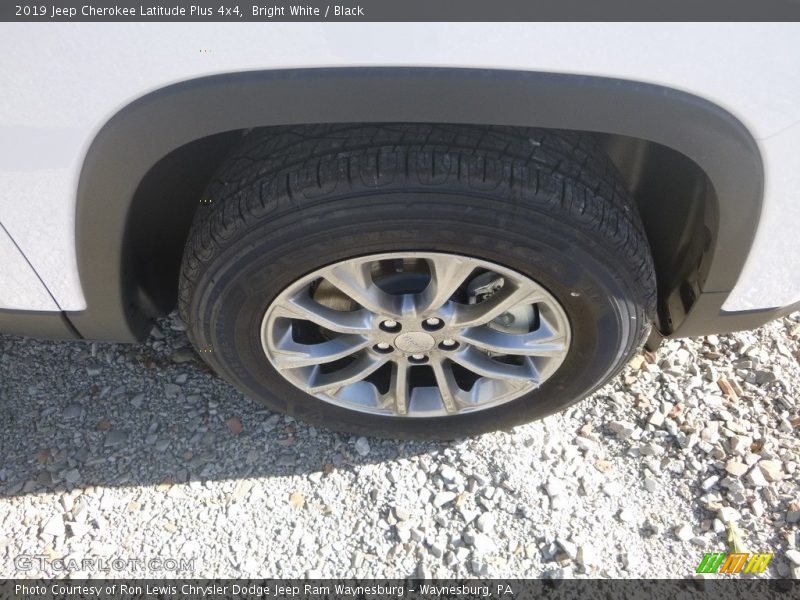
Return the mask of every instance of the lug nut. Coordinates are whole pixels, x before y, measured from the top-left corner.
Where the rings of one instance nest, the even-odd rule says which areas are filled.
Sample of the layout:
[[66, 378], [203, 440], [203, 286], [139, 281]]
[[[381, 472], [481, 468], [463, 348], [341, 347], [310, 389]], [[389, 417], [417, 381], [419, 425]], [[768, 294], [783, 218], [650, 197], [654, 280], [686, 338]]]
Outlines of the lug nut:
[[400, 323], [392, 319], [387, 319], [380, 323], [379, 327], [384, 331], [393, 333], [400, 331], [401, 327]]
[[434, 331], [439, 329], [444, 326], [444, 322], [440, 318], [434, 317], [430, 317], [424, 320], [422, 324], [424, 329], [430, 331]]
[[413, 364], [423, 364], [428, 362], [428, 357], [423, 354], [414, 354], [410, 356], [409, 355], [408, 360]]
[[459, 346], [458, 342], [452, 339], [445, 339], [439, 344], [439, 348], [449, 351], [455, 349]]
[[390, 348], [390, 346], [389, 344], [384, 342], [381, 342], [377, 344], [377, 347], [382, 350], [385, 350]]
[[381, 342], [374, 345], [373, 348], [376, 352], [380, 353], [385, 354], [389, 353], [393, 351], [393, 349], [391, 345], [385, 342]]
[[416, 360], [423, 360], [425, 359], [425, 355], [423, 354], [415, 354], [411, 356]]

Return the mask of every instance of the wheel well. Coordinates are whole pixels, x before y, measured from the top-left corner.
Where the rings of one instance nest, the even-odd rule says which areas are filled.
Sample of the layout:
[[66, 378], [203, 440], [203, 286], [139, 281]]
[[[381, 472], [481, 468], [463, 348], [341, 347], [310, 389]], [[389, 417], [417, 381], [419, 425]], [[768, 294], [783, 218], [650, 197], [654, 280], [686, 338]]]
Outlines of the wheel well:
[[202, 193], [219, 164], [242, 136], [243, 131], [235, 130], [201, 138], [177, 148], [158, 161], [146, 174], [136, 189], [126, 224], [123, 253], [124, 284], [133, 303], [149, 317], [160, 316], [172, 310], [176, 306], [178, 278], [183, 250], [195, 212], [200, 204]]
[[178, 260], [188, 226], [206, 178], [244, 131], [257, 127], [315, 123], [387, 122], [479, 124], [593, 131], [628, 180], [641, 205], [659, 271], [664, 319], [658, 325], [662, 332], [691, 336], [740, 326], [739, 313], [725, 313], [721, 307], [739, 277], [749, 251], [761, 213], [764, 171], [759, 148], [747, 128], [726, 110], [699, 97], [668, 88], [640, 82], [590, 76], [498, 70], [407, 67], [353, 67], [224, 73], [168, 85], [127, 104], [100, 129], [86, 152], [76, 194], [76, 254], [86, 309], [65, 314], [83, 338], [122, 341], [141, 340], [150, 328], [148, 317], [168, 309], [173, 303]]
[[600, 142], [621, 173], [634, 197], [644, 224], [653, 257], [657, 280], [658, 294], [657, 330], [668, 335], [679, 327], [700, 293], [711, 266], [712, 252], [718, 240], [719, 206], [715, 190], [707, 175], [699, 165], [678, 151], [653, 142], [625, 136], [600, 134]]
[[[656, 143], [623, 135], [591, 133], [618, 168], [635, 198], [649, 239], [656, 269], [659, 293], [659, 330], [672, 331], [674, 315], [687, 312], [698, 290], [716, 234], [717, 210], [713, 187], [700, 167], [681, 153]], [[183, 251], [193, 216], [203, 199], [201, 194], [218, 166], [247, 130], [234, 130], [201, 138], [173, 150], [150, 169], [137, 187], [127, 222], [123, 255], [127, 289], [134, 302], [149, 316], [163, 315], [176, 307], [178, 279]]]

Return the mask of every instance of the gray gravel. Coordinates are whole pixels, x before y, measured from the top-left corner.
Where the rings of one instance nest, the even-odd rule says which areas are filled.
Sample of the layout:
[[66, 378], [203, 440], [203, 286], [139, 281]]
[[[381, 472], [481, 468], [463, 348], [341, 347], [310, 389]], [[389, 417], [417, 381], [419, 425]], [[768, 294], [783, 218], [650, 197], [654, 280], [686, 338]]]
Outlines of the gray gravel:
[[[54, 559], [65, 559], [71, 575], [103, 574], [74, 562], [86, 558], [145, 560], [113, 575], [186, 576], [317, 576], [680, 577], [691, 575], [705, 552], [726, 551], [731, 535], [747, 551], [776, 553], [765, 576], [800, 577], [799, 406], [800, 396], [800, 312], [754, 332], [668, 342], [654, 355], [638, 355], [616, 380], [565, 413], [508, 431], [450, 443], [411, 443], [352, 437], [318, 429], [263, 409], [214, 376], [189, 348], [182, 326], [174, 317], [161, 320], [146, 345], [56, 343], [0, 336], [0, 577], [63, 575]], [[149, 564], [150, 558], [194, 559], [193, 568], [167, 572]], [[46, 557], [27, 570], [14, 560], [20, 556]]]

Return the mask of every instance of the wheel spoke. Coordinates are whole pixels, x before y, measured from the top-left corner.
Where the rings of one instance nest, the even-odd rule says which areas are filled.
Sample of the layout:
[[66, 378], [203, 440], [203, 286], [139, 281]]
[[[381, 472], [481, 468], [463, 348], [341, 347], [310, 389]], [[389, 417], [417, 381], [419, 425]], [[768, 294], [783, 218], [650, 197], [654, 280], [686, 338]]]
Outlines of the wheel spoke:
[[565, 336], [554, 331], [543, 319], [541, 325], [536, 331], [525, 334], [511, 334], [498, 331], [486, 326], [473, 327], [464, 330], [456, 337], [459, 341], [467, 343], [484, 350], [500, 354], [548, 357], [559, 356], [565, 353], [567, 346]]
[[458, 305], [452, 324], [458, 327], [472, 327], [488, 323], [510, 309], [521, 304], [532, 304], [544, 300], [544, 295], [538, 288], [517, 284], [506, 279], [501, 289], [482, 302], [470, 305]]
[[383, 356], [373, 356], [367, 353], [362, 353], [355, 361], [343, 368], [329, 373], [323, 373], [318, 366], [306, 367], [311, 370], [307, 379], [308, 383], [306, 389], [309, 394], [316, 394], [325, 392], [334, 393], [344, 386], [364, 379], [387, 362], [390, 358]]
[[539, 383], [539, 374], [530, 357], [524, 357], [522, 366], [504, 363], [494, 360], [482, 352], [474, 348], [468, 348], [462, 351], [454, 353], [451, 358], [455, 362], [476, 374], [481, 376], [495, 379], [524, 380]]
[[459, 404], [456, 395], [458, 388], [451, 366], [443, 361], [437, 361], [432, 364], [433, 370], [444, 408], [448, 414], [456, 414], [459, 409]]
[[420, 296], [418, 312], [423, 312], [435, 310], [443, 306], [453, 295], [475, 269], [474, 263], [468, 259], [454, 256], [439, 256], [427, 259], [431, 275], [430, 283]]
[[334, 339], [317, 344], [299, 344], [292, 339], [291, 331], [289, 328], [279, 341], [275, 350], [274, 364], [280, 370], [323, 364], [332, 362], [353, 354], [367, 347], [371, 343], [368, 339], [359, 335], [344, 335]]
[[368, 310], [362, 309], [354, 311], [339, 311], [320, 304], [311, 298], [307, 289], [275, 307], [274, 312], [275, 316], [310, 321], [324, 328], [335, 332], [347, 334], [368, 334], [371, 330], [372, 315]]
[[371, 261], [346, 261], [329, 267], [323, 270], [321, 274], [323, 278], [364, 308], [375, 314], [393, 316], [400, 316], [400, 305], [401, 297], [391, 295], [385, 292], [374, 283], [371, 272]]
[[408, 364], [403, 361], [396, 361], [393, 366], [389, 391], [382, 400], [381, 406], [390, 410], [399, 416], [404, 416], [408, 414], [409, 391], [408, 375], [410, 368]]

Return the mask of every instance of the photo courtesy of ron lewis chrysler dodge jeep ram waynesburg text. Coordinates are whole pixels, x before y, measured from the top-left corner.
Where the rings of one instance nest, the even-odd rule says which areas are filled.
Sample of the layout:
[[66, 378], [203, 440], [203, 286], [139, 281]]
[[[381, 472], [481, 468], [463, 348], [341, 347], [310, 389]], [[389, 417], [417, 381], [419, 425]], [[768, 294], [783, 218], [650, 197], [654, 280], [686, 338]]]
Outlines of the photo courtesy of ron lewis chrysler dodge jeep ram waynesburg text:
[[0, 140], [0, 332], [49, 338], [138, 342], [147, 336], [153, 319], [177, 308], [195, 348], [220, 376], [269, 407], [330, 428], [393, 437], [457, 437], [510, 426], [560, 411], [609, 381], [644, 343], [654, 348], [664, 337], [697, 336], [756, 327], [797, 308], [800, 301], [800, 90], [796, 24], [652, 24], [372, 23], [274, 23], [266, 36], [260, 24], [17, 23], [0, 25], [4, 48]]

